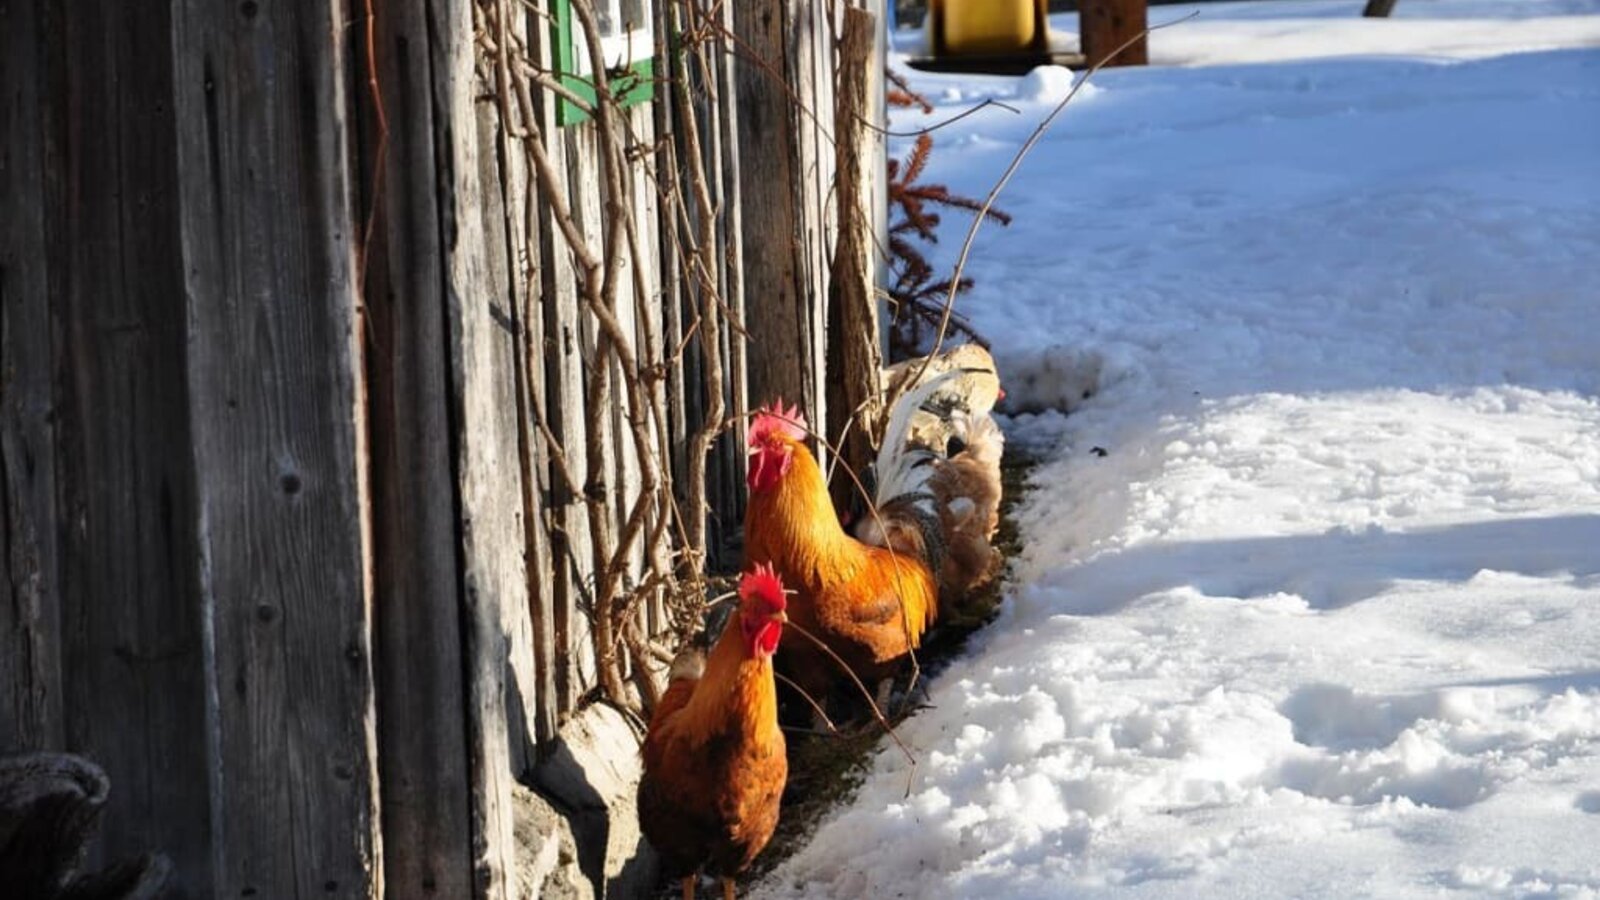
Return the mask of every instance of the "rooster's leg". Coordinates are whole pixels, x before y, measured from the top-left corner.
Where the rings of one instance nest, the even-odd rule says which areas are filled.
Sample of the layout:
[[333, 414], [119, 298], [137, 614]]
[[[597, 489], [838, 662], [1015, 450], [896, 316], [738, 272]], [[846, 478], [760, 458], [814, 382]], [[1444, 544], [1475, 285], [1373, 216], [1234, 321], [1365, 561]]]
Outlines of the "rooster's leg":
[[879, 683], [877, 691], [876, 701], [878, 708], [886, 713], [888, 708], [893, 686], [893, 678], [885, 678]]
[[724, 900], [734, 900], [735, 896], [735, 884], [733, 879], [724, 877], [723, 880], [723, 888]]
[[694, 900], [696, 889], [696, 875], [691, 874], [682, 879], [682, 890], [683, 900]]

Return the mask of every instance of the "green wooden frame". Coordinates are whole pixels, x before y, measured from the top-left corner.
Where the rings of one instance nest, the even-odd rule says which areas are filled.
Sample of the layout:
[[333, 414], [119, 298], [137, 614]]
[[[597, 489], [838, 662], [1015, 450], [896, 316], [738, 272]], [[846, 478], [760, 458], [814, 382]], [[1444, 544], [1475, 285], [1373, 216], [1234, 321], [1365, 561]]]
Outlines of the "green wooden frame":
[[[557, 69], [562, 85], [592, 105], [597, 101], [593, 81], [577, 74], [578, 37], [569, 0], [554, 0], [554, 14], [551, 30]], [[611, 74], [610, 82], [621, 106], [626, 107], [651, 100], [654, 96], [655, 62], [653, 55], [630, 63], [626, 72]], [[566, 126], [586, 121], [591, 117], [585, 109], [564, 96], [558, 98], [557, 125]]]

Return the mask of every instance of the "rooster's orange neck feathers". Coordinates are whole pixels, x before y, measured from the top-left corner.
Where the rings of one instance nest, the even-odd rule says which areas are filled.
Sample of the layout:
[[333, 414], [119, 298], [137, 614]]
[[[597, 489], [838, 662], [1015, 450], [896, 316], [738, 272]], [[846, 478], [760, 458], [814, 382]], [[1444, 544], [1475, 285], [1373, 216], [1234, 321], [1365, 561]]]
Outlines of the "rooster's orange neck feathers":
[[[857, 546], [840, 525], [819, 466], [807, 448], [799, 441], [785, 440], [791, 461], [783, 477], [764, 490], [752, 492], [749, 501], [749, 517], [763, 522], [762, 527], [788, 533], [770, 535], [778, 546], [804, 548], [808, 556], [822, 558], [834, 554], [849, 552]], [[793, 571], [816, 559], [769, 560], [760, 555], [765, 548], [747, 546], [747, 553], [754, 548], [753, 561], [777, 563], [780, 571]], [[772, 510], [783, 509], [784, 515], [771, 515]], [[770, 545], [773, 541], [761, 541]]]
[[[752, 656], [735, 615], [710, 653], [704, 672], [691, 697], [679, 714], [680, 720], [694, 740], [701, 742], [723, 731], [722, 726], [737, 719], [754, 728], [754, 737], [767, 742], [779, 734], [776, 719], [776, 700], [771, 656]], [[737, 711], [733, 717], [728, 716], [730, 710]]]

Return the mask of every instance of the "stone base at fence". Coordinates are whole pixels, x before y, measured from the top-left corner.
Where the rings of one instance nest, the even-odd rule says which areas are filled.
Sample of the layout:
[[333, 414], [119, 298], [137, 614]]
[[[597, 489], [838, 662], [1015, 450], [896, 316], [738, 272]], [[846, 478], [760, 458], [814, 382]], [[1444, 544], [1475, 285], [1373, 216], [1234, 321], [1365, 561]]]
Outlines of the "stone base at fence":
[[646, 897], [657, 881], [659, 870], [658, 858], [640, 831], [635, 798], [643, 766], [639, 750], [643, 734], [625, 715], [604, 704], [592, 705], [561, 727], [553, 752], [534, 772], [534, 788], [566, 819], [575, 843], [579, 869], [592, 887], [592, 893], [570, 895], [621, 898]]
[[540, 898], [544, 900], [595, 900], [595, 887], [579, 866], [576, 841], [568, 819], [548, 801], [532, 790], [519, 786], [514, 791], [515, 831], [517, 845], [516, 896]]

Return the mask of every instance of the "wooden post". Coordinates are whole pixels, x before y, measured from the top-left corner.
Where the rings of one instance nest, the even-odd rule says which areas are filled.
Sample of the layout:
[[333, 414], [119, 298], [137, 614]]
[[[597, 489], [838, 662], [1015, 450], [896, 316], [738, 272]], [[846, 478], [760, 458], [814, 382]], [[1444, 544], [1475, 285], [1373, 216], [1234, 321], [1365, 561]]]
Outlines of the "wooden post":
[[744, 255], [743, 280], [750, 403], [763, 404], [779, 398], [799, 403], [819, 426], [825, 421], [824, 401], [817, 388], [822, 337], [816, 317], [826, 302], [826, 274], [813, 255], [824, 247], [827, 234], [817, 198], [825, 197], [828, 173], [817, 157], [816, 118], [832, 107], [824, 102], [831, 85], [831, 74], [817, 63], [828, 58], [828, 32], [817, 27], [828, 6], [805, 0], [756, 0], [733, 4], [736, 36], [742, 49], [736, 58], [737, 146], [747, 150], [740, 156], [741, 233]]
[[[1119, 46], [1138, 35], [1147, 28], [1147, 14], [1148, 0], [1082, 0], [1079, 4], [1081, 45], [1087, 66], [1092, 67], [1109, 56]], [[1107, 66], [1144, 65], [1148, 63], [1147, 39], [1142, 37], [1107, 61]]]
[[1396, 4], [1397, 0], [1368, 0], [1364, 8], [1363, 13], [1363, 17], [1389, 17]]
[[[874, 161], [865, 122], [870, 121], [872, 88], [882, 93], [881, 79], [873, 77], [873, 55], [877, 25], [875, 15], [849, 6], [844, 11], [839, 43], [834, 131], [836, 160], [835, 201], [838, 209], [839, 237], [834, 249], [829, 310], [827, 434], [836, 441], [842, 433], [846, 435], [841, 451], [845, 462], [860, 474], [872, 456], [878, 429], [881, 361], [876, 291], [875, 244], [871, 230], [875, 217], [869, 205], [874, 200], [874, 172], [868, 168]], [[853, 480], [840, 473], [831, 484], [836, 508], [847, 509], [858, 493]]]

